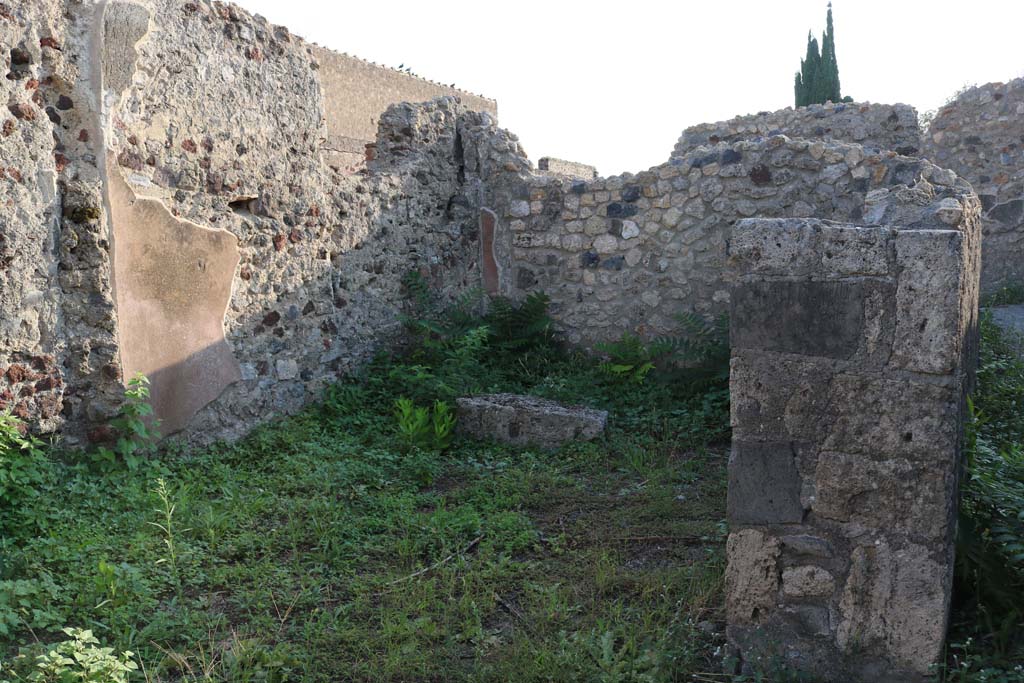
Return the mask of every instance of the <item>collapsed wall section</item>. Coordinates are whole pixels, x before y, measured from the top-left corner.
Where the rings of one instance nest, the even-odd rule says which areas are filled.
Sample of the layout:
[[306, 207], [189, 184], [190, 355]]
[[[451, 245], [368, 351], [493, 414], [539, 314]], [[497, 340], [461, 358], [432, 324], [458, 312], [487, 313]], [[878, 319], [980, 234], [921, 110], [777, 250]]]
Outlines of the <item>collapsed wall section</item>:
[[724, 142], [766, 138], [776, 135], [784, 135], [793, 138], [830, 140], [855, 143], [874, 151], [892, 151], [905, 156], [916, 156], [921, 149], [921, 137], [917, 114], [914, 108], [904, 104], [840, 103], [825, 103], [742, 116], [726, 121], [700, 124], [686, 129], [680, 137], [672, 154], [672, 158], [681, 158], [699, 146]]
[[952, 586], [957, 487], [966, 397], [974, 364], [980, 249], [977, 200], [965, 195], [960, 220], [933, 228], [905, 229], [899, 220], [876, 228], [803, 219], [747, 219], [736, 224], [729, 259], [736, 273], [731, 302], [731, 402], [733, 439], [729, 470], [726, 600], [729, 639], [748, 671], [766, 662], [832, 681], [924, 681], [942, 657]]
[[993, 292], [1004, 286], [1020, 286], [1024, 281], [1024, 77], [1005, 83], [993, 83], [969, 89], [938, 111], [924, 136], [923, 153], [938, 164], [953, 170], [972, 183], [982, 202], [983, 210], [984, 255], [982, 261], [982, 287], [985, 292]]
[[813, 217], [877, 224], [890, 219], [886, 213], [905, 213], [903, 206], [922, 208], [953, 221], [966, 184], [954, 174], [919, 159], [898, 156], [892, 152], [872, 153], [857, 145], [834, 142], [797, 140], [779, 136], [759, 141], [745, 140], [700, 148], [649, 171], [587, 182], [563, 180], [524, 173], [506, 173], [490, 178], [485, 204], [493, 210], [499, 225], [494, 248], [502, 268], [498, 291], [516, 298], [541, 290], [551, 297], [553, 314], [571, 342], [586, 345], [620, 338], [625, 331], [651, 337], [675, 333], [678, 327], [677, 315], [684, 313], [717, 314], [728, 308], [730, 277], [726, 267], [726, 248], [734, 222], [745, 217]]

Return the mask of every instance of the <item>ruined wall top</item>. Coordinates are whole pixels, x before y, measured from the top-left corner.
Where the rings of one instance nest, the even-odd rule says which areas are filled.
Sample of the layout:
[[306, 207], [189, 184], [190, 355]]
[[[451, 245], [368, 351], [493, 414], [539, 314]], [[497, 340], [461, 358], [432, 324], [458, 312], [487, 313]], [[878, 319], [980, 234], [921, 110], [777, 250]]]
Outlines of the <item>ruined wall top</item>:
[[598, 173], [596, 167], [587, 164], [550, 157], [543, 157], [538, 160], [538, 170], [544, 174], [569, 178], [585, 180], [592, 180], [598, 178]]
[[1024, 279], [1024, 254], [1020, 237], [1024, 229], [1024, 77], [1007, 83], [992, 83], [966, 90], [941, 109], [929, 126], [923, 142], [923, 154], [937, 163], [953, 170], [971, 182], [980, 197], [984, 211], [983, 227], [985, 236], [982, 282], [984, 291], [989, 292]]
[[323, 92], [323, 106], [328, 138], [326, 148], [335, 154], [334, 160], [342, 169], [351, 170], [360, 166], [365, 154], [365, 147], [376, 139], [377, 127], [381, 116], [390, 105], [400, 102], [421, 102], [444, 96], [455, 97], [470, 110], [488, 112], [492, 117], [497, 117], [497, 101], [387, 67], [314, 45], [310, 50], [319, 64], [319, 78]]
[[700, 145], [768, 137], [781, 134], [792, 138], [825, 139], [856, 143], [873, 150], [891, 150], [910, 156], [916, 155], [920, 147], [920, 132], [917, 114], [913, 107], [903, 104], [841, 103], [829, 103], [742, 116], [726, 121], [700, 124], [685, 129], [672, 154], [672, 158], [679, 158]]

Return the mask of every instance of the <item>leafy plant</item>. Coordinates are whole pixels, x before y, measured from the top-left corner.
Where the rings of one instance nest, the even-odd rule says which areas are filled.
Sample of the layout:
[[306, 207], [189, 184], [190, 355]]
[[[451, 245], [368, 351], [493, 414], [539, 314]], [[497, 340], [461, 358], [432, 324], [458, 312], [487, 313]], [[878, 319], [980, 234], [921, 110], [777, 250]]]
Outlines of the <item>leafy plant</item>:
[[[0, 673], [7, 673], [14, 676], [14, 681], [29, 683], [128, 683], [130, 675], [138, 669], [133, 652], [125, 651], [118, 655], [114, 654], [114, 648], [102, 647], [92, 631], [73, 628], [62, 629], [70, 638], [50, 647], [46, 653], [38, 656], [31, 667], [11, 667], [5, 672], [0, 667]], [[28, 672], [20, 673], [24, 668], [29, 668]]]
[[112, 421], [111, 425], [117, 434], [117, 438], [114, 448], [100, 447], [93, 456], [93, 461], [104, 471], [113, 471], [123, 465], [130, 470], [136, 470], [156, 448], [156, 442], [159, 437], [157, 420], [146, 420], [154, 413], [149, 401], [150, 394], [148, 377], [138, 372], [129, 382], [124, 394], [124, 401], [120, 415]]
[[28, 432], [23, 422], [9, 412], [0, 412], [0, 532], [9, 526], [21, 525], [23, 508], [28, 501], [39, 496], [39, 488], [45, 481], [49, 472], [49, 465], [42, 448], [42, 442]]
[[395, 401], [395, 413], [399, 436], [408, 449], [443, 451], [450, 445], [456, 419], [448, 404], [442, 401], [434, 401], [432, 409], [415, 405], [411, 399], [401, 398]]
[[647, 342], [627, 332], [618, 342], [597, 344], [596, 349], [606, 355], [607, 359], [599, 366], [606, 374], [629, 383], [642, 384], [656, 367], [667, 380], [684, 385], [690, 392], [704, 391], [727, 383], [730, 352], [728, 341], [728, 318], [724, 314], [710, 320], [696, 314], [689, 313], [677, 316], [681, 329], [680, 335], [661, 337]]
[[0, 636], [9, 636], [18, 626], [26, 626], [33, 629], [45, 629], [58, 625], [59, 616], [51, 606], [57, 595], [57, 587], [47, 576], [37, 579], [20, 579], [0, 581]]
[[642, 384], [658, 362], [667, 359], [675, 350], [671, 342], [655, 341], [647, 345], [639, 337], [627, 332], [616, 342], [598, 343], [595, 348], [609, 358], [599, 366], [603, 372], [616, 379], [638, 384]]
[[[180, 586], [180, 578], [178, 568], [178, 557], [176, 539], [178, 534], [175, 519], [176, 504], [172, 499], [172, 492], [163, 478], [159, 478], [154, 492], [160, 502], [160, 506], [154, 510], [160, 517], [160, 522], [147, 522], [161, 531], [163, 536], [163, 542], [167, 552], [166, 561], [176, 584]], [[165, 561], [159, 560], [158, 563]]]
[[[1024, 653], [1024, 487], [1024, 363], [1011, 340], [992, 320], [990, 312], [981, 316], [980, 358], [976, 389], [968, 404], [968, 418], [965, 430], [966, 471], [962, 484], [957, 535], [956, 578], [957, 633], [963, 643], [973, 642], [987, 653], [982, 659], [977, 651], [957, 664], [958, 675], [965, 675], [965, 669], [1008, 665]], [[987, 680], [960, 678], [954, 680]]]

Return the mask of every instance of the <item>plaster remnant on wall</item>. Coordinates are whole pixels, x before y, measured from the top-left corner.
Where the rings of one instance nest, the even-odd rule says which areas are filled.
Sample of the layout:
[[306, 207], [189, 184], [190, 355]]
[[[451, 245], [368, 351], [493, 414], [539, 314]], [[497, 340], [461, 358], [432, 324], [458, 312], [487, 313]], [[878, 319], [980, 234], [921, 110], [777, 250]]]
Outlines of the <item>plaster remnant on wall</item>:
[[104, 89], [109, 90], [118, 95], [125, 91], [131, 84], [138, 57], [135, 47], [148, 34], [151, 14], [146, 7], [135, 2], [116, 1], [105, 3], [103, 18], [103, 35], [101, 57]]
[[136, 197], [116, 167], [109, 167], [107, 179], [114, 239], [114, 268], [121, 360], [126, 379], [140, 373], [149, 376], [155, 417], [161, 421], [161, 433], [170, 434], [181, 430], [200, 409], [219, 396], [228, 385], [241, 378], [240, 367], [224, 337], [224, 317], [231, 294], [232, 281], [239, 261], [237, 238], [226, 230], [208, 228], [174, 217], [160, 200]]

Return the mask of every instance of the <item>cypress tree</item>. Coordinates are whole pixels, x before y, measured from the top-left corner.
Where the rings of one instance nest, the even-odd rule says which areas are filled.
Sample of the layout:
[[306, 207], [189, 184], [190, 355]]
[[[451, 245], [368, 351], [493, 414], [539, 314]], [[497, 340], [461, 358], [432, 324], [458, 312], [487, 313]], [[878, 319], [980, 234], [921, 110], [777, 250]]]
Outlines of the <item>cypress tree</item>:
[[816, 101], [820, 86], [821, 70], [821, 57], [817, 40], [809, 33], [805, 58], [801, 60], [801, 68], [797, 76], [796, 94], [797, 106], [805, 106]]
[[827, 26], [823, 34], [820, 48], [813, 34], [809, 33], [806, 55], [801, 61], [801, 67], [795, 78], [794, 90], [796, 106], [805, 106], [816, 103], [837, 102], [842, 101], [835, 48], [834, 31], [831, 3], [829, 1], [827, 15]]

